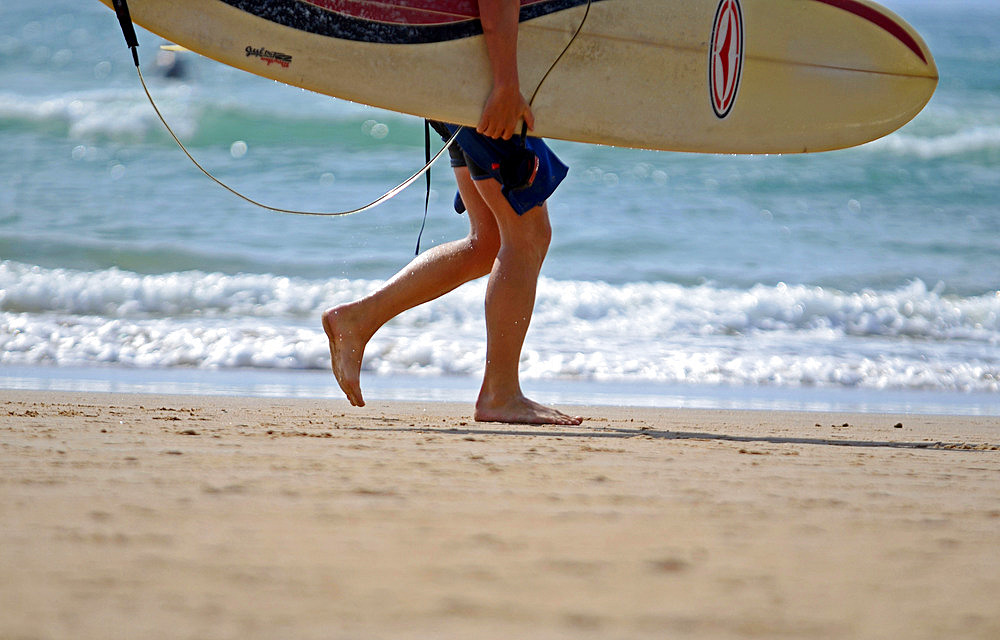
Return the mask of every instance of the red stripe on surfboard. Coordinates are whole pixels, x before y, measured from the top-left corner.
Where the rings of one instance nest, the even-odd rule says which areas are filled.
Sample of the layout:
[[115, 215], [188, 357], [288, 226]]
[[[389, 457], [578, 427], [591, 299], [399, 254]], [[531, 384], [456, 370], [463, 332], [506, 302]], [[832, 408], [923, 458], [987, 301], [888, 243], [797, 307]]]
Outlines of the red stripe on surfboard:
[[875, 24], [895, 37], [911, 50], [926, 64], [927, 59], [920, 46], [905, 28], [893, 19], [870, 6], [853, 0], [815, 0], [817, 1], [852, 13]]
[[[399, 25], [424, 25], [445, 24], [473, 19], [479, 16], [477, 0], [304, 0], [305, 3], [330, 11], [356, 18]], [[522, 7], [546, 1], [544, 0], [521, 0]]]

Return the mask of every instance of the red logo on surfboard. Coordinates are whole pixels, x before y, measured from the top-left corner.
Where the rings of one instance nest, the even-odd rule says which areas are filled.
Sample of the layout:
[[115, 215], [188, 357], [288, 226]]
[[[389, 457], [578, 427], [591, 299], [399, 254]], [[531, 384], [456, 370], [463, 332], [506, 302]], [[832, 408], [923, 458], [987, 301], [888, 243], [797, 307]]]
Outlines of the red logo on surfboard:
[[713, 111], [719, 119], [727, 117], [731, 111], [736, 99], [740, 83], [744, 54], [744, 31], [741, 6], [738, 0], [720, 0], [714, 19], [709, 56], [709, 88]]

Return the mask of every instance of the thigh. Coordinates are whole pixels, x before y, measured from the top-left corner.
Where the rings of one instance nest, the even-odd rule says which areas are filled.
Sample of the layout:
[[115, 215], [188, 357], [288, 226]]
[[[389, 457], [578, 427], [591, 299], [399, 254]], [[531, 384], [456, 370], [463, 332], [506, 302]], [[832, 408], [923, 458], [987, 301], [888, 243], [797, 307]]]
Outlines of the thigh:
[[536, 246], [541, 243], [546, 246], [551, 236], [551, 229], [546, 204], [544, 203], [520, 215], [516, 213], [502, 192], [500, 183], [492, 179], [474, 181], [474, 186], [478, 192], [481, 200], [492, 213], [500, 234], [501, 242], [505, 244], [526, 242]]
[[463, 166], [454, 169], [457, 184], [460, 195], [466, 207], [470, 225], [470, 235], [476, 239], [492, 241], [499, 245], [499, 231], [497, 221], [492, 210], [483, 199], [467, 167]]

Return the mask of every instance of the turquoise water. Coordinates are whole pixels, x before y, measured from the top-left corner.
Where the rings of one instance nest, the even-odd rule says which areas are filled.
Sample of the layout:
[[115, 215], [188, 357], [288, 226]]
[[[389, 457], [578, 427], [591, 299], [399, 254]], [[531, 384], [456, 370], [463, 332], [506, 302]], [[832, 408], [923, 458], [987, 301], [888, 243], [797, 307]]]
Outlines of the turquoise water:
[[[550, 204], [554, 235], [522, 368], [527, 386], [558, 400], [592, 400], [596, 384], [635, 404], [681, 404], [703, 396], [712, 405], [814, 406], [817, 402], [879, 410], [878, 397], [895, 394], [892, 407], [946, 406], [956, 412], [1000, 414], [1000, 51], [1000, 7], [993, 2], [946, 4], [902, 0], [886, 4], [921, 31], [939, 63], [942, 83], [927, 109], [900, 131], [861, 148], [807, 156], [713, 156], [648, 152], [553, 142], [572, 171]], [[347, 218], [321, 219], [279, 215], [249, 206], [205, 179], [172, 144], [145, 100], [113, 14], [99, 3], [53, 1], [43, 5], [5, 4], [0, 10], [0, 271], [0, 388], [66, 386], [96, 378], [120, 385], [139, 373], [167, 389], [175, 377], [198, 371], [202, 391], [245, 377], [244, 392], [262, 394], [253, 376], [284, 377], [287, 394], [325, 395], [319, 373], [329, 365], [317, 313], [326, 306], [364, 294], [411, 259], [423, 211], [423, 190], [416, 186], [374, 211]], [[157, 71], [158, 37], [141, 33], [141, 60], [159, 106], [201, 162], [252, 197], [282, 207], [337, 210], [368, 203], [423, 163], [422, 122], [412, 118], [333, 100], [247, 75], [190, 54], [182, 56], [184, 77], [174, 80]], [[480, 281], [389, 323], [368, 348], [364, 376], [377, 396], [472, 398], [485, 351]], [[424, 247], [464, 235], [467, 222], [449, 209], [454, 183], [444, 162], [437, 166]]]

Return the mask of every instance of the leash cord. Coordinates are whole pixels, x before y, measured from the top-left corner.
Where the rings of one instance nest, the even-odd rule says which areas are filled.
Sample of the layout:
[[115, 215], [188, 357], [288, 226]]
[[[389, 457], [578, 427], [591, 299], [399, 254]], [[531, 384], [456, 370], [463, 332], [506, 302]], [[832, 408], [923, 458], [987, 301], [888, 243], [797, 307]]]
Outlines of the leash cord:
[[433, 163], [441, 157], [454, 141], [457, 134], [453, 135], [437, 153], [421, 169], [401, 183], [370, 203], [352, 210], [323, 212], [294, 210], [271, 206], [248, 197], [217, 178], [196, 160], [166, 121], [156, 104], [148, 88], [141, 71], [137, 63], [136, 68], [143, 89], [157, 116], [172, 138], [192, 163], [206, 176], [221, 187], [243, 200], [251, 204], [273, 212], [296, 215], [330, 217], [346, 216], [366, 211], [375, 207], [387, 201], [405, 189], [428, 171]]
[[[273, 212], [296, 215], [330, 217], [335, 217], [351, 215], [369, 210], [389, 200], [404, 190], [423, 175], [428, 173], [428, 184], [430, 168], [454, 142], [459, 132], [454, 133], [433, 158], [429, 158], [429, 136], [425, 128], [425, 144], [428, 151], [425, 165], [410, 177], [375, 200], [366, 205], [351, 210], [323, 212], [294, 210], [271, 206], [260, 202], [245, 195], [217, 178], [197, 161], [169, 125], [156, 104], [142, 74], [136, 49], [138, 45], [127, 4], [127, 0], [114, 0], [113, 4], [124, 34], [127, 44], [131, 51], [139, 79], [146, 96], [158, 118], [171, 137], [191, 162], [207, 177], [218, 185], [237, 197], [251, 204]], [[587, 0], [586, 8], [580, 23], [570, 39], [536, 86], [527, 104], [533, 103], [541, 87], [581, 32], [587, 20], [591, 8], [592, 0]], [[522, 142], [527, 134], [527, 123], [522, 126]], [[425, 197], [425, 223], [427, 201]], [[418, 253], [420, 240], [418, 236], [417, 249]]]

